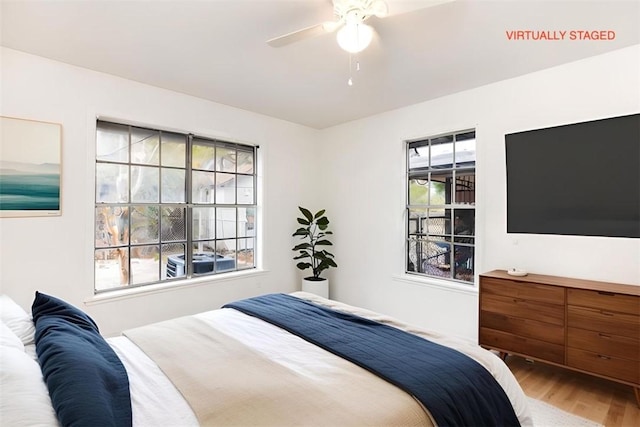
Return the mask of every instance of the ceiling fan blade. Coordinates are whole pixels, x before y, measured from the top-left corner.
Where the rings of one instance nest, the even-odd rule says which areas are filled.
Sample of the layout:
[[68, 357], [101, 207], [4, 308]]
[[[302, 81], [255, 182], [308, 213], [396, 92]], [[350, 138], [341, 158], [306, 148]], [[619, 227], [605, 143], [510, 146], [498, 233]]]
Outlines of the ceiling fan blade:
[[305, 28], [268, 40], [267, 43], [273, 47], [281, 47], [312, 37], [318, 36], [335, 31], [341, 24], [341, 22], [329, 21], [328, 21]]
[[402, 14], [425, 8], [436, 6], [441, 4], [448, 3], [455, 1], [456, 0], [385, 0], [388, 7], [388, 10], [386, 16], [393, 16]]
[[368, 14], [373, 15], [379, 18], [387, 17], [389, 13], [389, 8], [387, 4], [384, 0], [375, 0], [371, 2], [368, 10]]

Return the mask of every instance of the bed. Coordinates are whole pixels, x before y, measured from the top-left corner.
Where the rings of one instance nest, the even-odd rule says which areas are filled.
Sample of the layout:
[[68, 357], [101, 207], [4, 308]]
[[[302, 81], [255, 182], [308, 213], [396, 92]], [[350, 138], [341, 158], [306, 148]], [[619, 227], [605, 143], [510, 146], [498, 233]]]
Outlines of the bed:
[[[2, 424], [15, 426], [84, 425], [183, 426], [213, 425], [258, 426], [314, 425], [333, 426], [533, 425], [526, 397], [510, 371], [497, 356], [468, 341], [448, 337], [411, 326], [384, 315], [303, 292], [265, 295], [234, 302], [222, 308], [124, 331], [122, 336], [103, 339], [92, 319], [81, 310], [57, 298], [37, 292], [31, 316], [6, 296], [0, 298], [2, 322], [2, 381], [0, 405]], [[424, 368], [432, 356], [440, 354], [453, 367]], [[437, 371], [434, 378], [422, 375], [427, 371]], [[387, 342], [375, 342], [382, 335]]]

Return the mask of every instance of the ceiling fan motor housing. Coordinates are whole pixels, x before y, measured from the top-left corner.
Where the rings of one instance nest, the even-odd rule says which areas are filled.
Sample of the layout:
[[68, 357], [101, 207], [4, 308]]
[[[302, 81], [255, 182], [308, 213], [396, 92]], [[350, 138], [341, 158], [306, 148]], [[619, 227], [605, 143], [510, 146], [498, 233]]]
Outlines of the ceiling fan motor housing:
[[372, 16], [385, 17], [388, 12], [388, 8], [386, 4], [383, 0], [334, 0], [334, 13], [338, 19], [348, 23], [355, 23], [362, 22]]

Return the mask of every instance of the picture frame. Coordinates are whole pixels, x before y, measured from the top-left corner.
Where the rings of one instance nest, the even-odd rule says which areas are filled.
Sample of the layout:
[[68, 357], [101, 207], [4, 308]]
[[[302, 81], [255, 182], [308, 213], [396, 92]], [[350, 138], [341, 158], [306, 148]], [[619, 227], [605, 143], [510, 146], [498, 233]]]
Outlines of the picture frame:
[[25, 217], [58, 216], [62, 214], [61, 182], [62, 172], [62, 124], [4, 116], [0, 116], [0, 218], [9, 217]]

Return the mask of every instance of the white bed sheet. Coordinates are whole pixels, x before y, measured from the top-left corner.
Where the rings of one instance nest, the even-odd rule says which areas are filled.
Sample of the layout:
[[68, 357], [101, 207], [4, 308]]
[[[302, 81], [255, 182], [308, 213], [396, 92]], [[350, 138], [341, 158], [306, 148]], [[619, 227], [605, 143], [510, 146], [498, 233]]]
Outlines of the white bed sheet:
[[[220, 309], [194, 315], [200, 319], [226, 334], [234, 337], [246, 345], [291, 370], [320, 382], [342, 374], [333, 362], [337, 356], [262, 320], [244, 314], [232, 309]], [[129, 375], [134, 427], [168, 426], [180, 426], [189, 427], [198, 425], [195, 415], [180, 393], [154, 362], [132, 342], [124, 336], [107, 339], [122, 361]], [[476, 360], [492, 373], [508, 395], [522, 426], [532, 426], [533, 422], [524, 393], [514, 377], [503, 362], [494, 354], [469, 341], [448, 337], [412, 327], [387, 316], [336, 302], [322, 299], [311, 294], [299, 292], [293, 294], [305, 299], [376, 320], [424, 337], [432, 341], [458, 350]]]
[[106, 339], [125, 366], [129, 379], [132, 408], [132, 416], [133, 426], [140, 427], [195, 427], [200, 426], [195, 415], [186, 401], [172, 383], [159, 368], [142, 350], [126, 337], [122, 336]]

